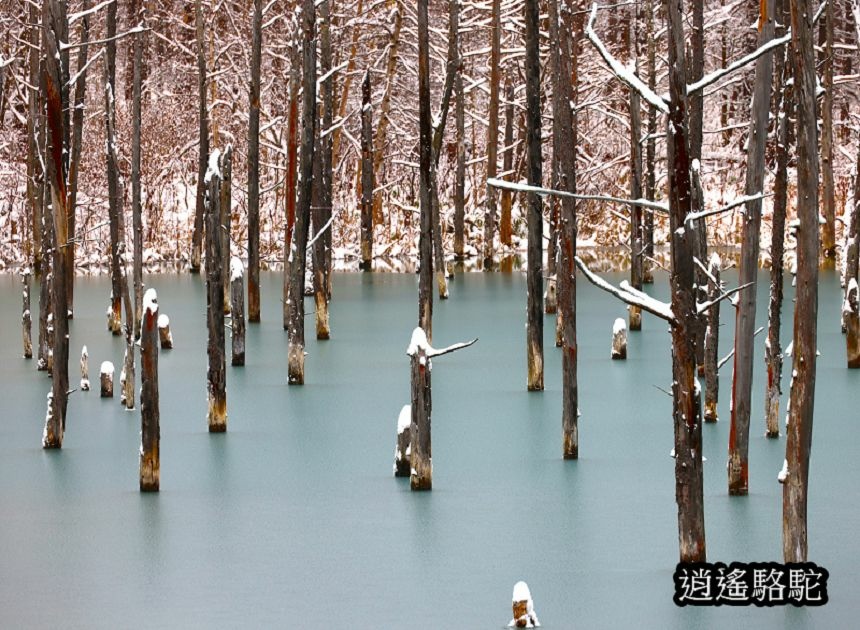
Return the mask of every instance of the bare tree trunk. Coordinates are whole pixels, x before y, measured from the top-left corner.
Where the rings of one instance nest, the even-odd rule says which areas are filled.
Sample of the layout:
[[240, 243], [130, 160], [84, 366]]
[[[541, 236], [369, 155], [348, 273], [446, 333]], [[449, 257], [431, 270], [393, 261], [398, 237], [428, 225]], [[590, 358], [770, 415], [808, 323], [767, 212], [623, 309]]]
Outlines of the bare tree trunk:
[[846, 339], [847, 361], [848, 368], [860, 368], [860, 305], [858, 305], [858, 282], [860, 282], [860, 269], [858, 269], [858, 258], [860, 258], [860, 147], [858, 147], [857, 161], [858, 167], [855, 177], [853, 197], [853, 204], [851, 209], [848, 229], [846, 255], [845, 282], [846, 286], [845, 301], [843, 305], [843, 318], [847, 335]]
[[[349, 55], [345, 72], [338, 111], [338, 118], [343, 119], [346, 113], [352, 76], [355, 69], [359, 35], [363, 30], [359, 28], [353, 28]], [[333, 131], [332, 146], [332, 163], [337, 162], [340, 156], [340, 149], [341, 127], [339, 127]], [[363, 15], [363, 0], [358, 0], [356, 6], [355, 15]]]
[[369, 71], [366, 71], [362, 83], [362, 112], [361, 119], [362, 125], [361, 202], [361, 242], [360, 246], [361, 254], [360, 268], [366, 271], [372, 271], [373, 225], [373, 218], [372, 214], [374, 181], [374, 169], [372, 163], [373, 149], [371, 88]]
[[33, 356], [31, 330], [32, 328], [30, 306], [30, 293], [31, 273], [29, 268], [25, 268], [22, 273], [22, 318], [23, 340], [23, 357], [30, 360]]
[[412, 490], [432, 490], [431, 410], [432, 405], [431, 392], [431, 362], [424, 347], [418, 347], [410, 357], [411, 389], [411, 440], [410, 444], [411, 460], [411, 466], [410, 485]]
[[199, 273], [203, 238], [206, 188], [205, 177], [209, 152], [209, 123], [206, 92], [207, 84], [207, 71], [205, 55], [205, 27], [202, 4], [202, 0], [195, 0], [195, 7], [196, 43], [198, 78], [198, 99], [199, 145], [198, 176], [194, 229], [192, 237], [191, 268], [191, 273]]
[[[132, 117], [132, 157], [131, 166], [133, 241], [134, 329], [134, 337], [139, 338], [141, 333], [143, 289], [142, 267], [143, 231], [142, 217], [140, 172], [141, 160], [141, 102], [142, 74], [143, 33], [138, 33], [134, 36], [133, 55]], [[143, 23], [144, 19], [142, 4], [138, 2], [140, 13], [135, 17]], [[75, 130], [76, 138], [79, 131], [76, 124]]]
[[291, 280], [289, 302], [290, 310], [288, 364], [288, 383], [293, 384], [304, 384], [304, 282], [306, 266], [306, 255], [313, 183], [314, 142], [316, 118], [316, 45], [314, 0], [302, 0], [302, 75], [303, 87], [302, 136], [300, 160], [301, 185], [299, 192], [290, 272]]
[[[631, 199], [638, 199], [642, 198], [642, 177], [641, 122], [640, 99], [638, 91], [631, 89], [629, 101], [631, 128], [631, 144], [630, 167]], [[643, 222], [642, 206], [634, 205], [630, 209], [631, 214], [630, 233], [631, 263], [631, 285], [638, 290], [642, 289], [644, 269]], [[633, 60], [634, 70], [638, 72], [638, 45], [637, 12], [638, 6], [635, 6], [631, 20], [630, 39], [628, 46], [629, 53]], [[642, 322], [641, 309], [630, 304], [629, 308], [629, 330], [641, 330]]]
[[[69, 161], [68, 184], [68, 199], [69, 203], [67, 227], [68, 232], [72, 239], [65, 251], [67, 259], [66, 287], [69, 310], [73, 312], [74, 308], [74, 287], [76, 244], [75, 240], [78, 176], [82, 144], [82, 136], [84, 120], [84, 108], [86, 89], [86, 73], [84, 69], [88, 63], [89, 21], [89, 16], [85, 15], [81, 18], [80, 41], [81, 45], [79, 49], [77, 66], [80, 73], [75, 85], [74, 109], [72, 115], [72, 126], [71, 155]], [[83, 0], [80, 11], [88, 11], [90, 4], [89, 0]]]
[[[703, 99], [703, 91], [697, 90], [690, 98], [690, 129], [691, 161], [693, 165], [693, 211], [704, 210], [704, 194], [702, 189], [700, 176], [702, 155], [704, 106]], [[691, 50], [689, 81], [697, 81], [704, 75], [704, 21], [703, 16], [704, 2], [691, 2], [692, 17]], [[693, 233], [693, 256], [705, 266], [707, 258], [707, 226], [704, 218], [690, 222], [689, 228]], [[707, 325], [707, 314], [703, 313], [697, 317], [694, 335], [698, 374], [704, 375], [704, 338]], [[696, 300], [703, 301], [706, 299], [708, 280], [703, 268], [697, 265], [693, 268], [696, 286]]]
[[222, 307], [225, 314], [230, 313], [231, 301], [230, 289], [229, 266], [226, 261], [230, 260], [231, 256], [230, 243], [231, 212], [232, 204], [232, 145], [228, 145], [221, 155], [221, 168], [220, 201], [219, 205], [220, 213], [218, 234], [221, 240], [221, 248], [223, 265], [221, 265], [223, 293]]
[[42, 7], [43, 41], [46, 61], [42, 79], [42, 84], [47, 105], [47, 120], [50, 131], [45, 160], [47, 170], [46, 179], [50, 186], [53, 215], [53, 269], [57, 278], [52, 287], [52, 309], [54, 313], [54, 367], [52, 373], [52, 388], [42, 443], [44, 448], [61, 448], [65, 430], [69, 383], [68, 378], [68, 312], [66, 298], [66, 258], [63, 249], [68, 240], [67, 199], [65, 160], [68, 149], [65, 129], [66, 125], [61, 94], [63, 82], [62, 58], [59, 53], [59, 43], [62, 33], [62, 23], [65, 16], [55, 0], [47, 0]]
[[[501, 11], [501, 0], [492, 0], [491, 17], [491, 39], [489, 101], [487, 141], [487, 161], [486, 174], [488, 179], [496, 177], [497, 171], [499, 93], [500, 85]], [[496, 190], [492, 187], [486, 187], [486, 208], [484, 226], [484, 233], [483, 256], [485, 269], [492, 269], [494, 265], [494, 243], [496, 216]], [[539, 64], [536, 69], [539, 73]]]
[[[544, 390], [542, 296], [543, 290], [542, 263], [542, 201], [536, 193], [527, 193], [528, 246], [527, 255], [527, 387], [530, 392]], [[528, 184], [537, 187], [542, 185], [541, 131], [539, 32], [539, 13], [537, 0], [525, 0], [526, 50], [525, 72], [526, 76], [527, 153], [528, 157]]]
[[680, 561], [706, 561], [702, 465], [702, 444], [695, 381], [696, 362], [693, 334], [696, 318], [692, 248], [692, 235], [682, 228], [691, 209], [692, 189], [688, 133], [685, 58], [681, 0], [665, 0], [668, 17], [670, 102], [668, 126], [675, 131], [668, 135], [667, 149], [668, 165], [672, 270], [671, 275], [671, 309], [678, 322], [671, 327], [673, 363], [673, 418], [675, 430], [675, 455], [676, 497], [678, 510]]
[[823, 61], [823, 79], [824, 95], [821, 105], [821, 117], [822, 121], [820, 146], [821, 156], [821, 168], [824, 224], [822, 231], [822, 240], [821, 245], [825, 258], [832, 261], [836, 256], [835, 211], [835, 190], [833, 172], [833, 128], [834, 52], [833, 48], [834, 32], [834, 15], [833, 2], [828, 2], [825, 10], [824, 23], [825, 39]]
[[[286, 189], [286, 211], [284, 253], [284, 273], [282, 309], [283, 327], [285, 331], [290, 329], [290, 308], [291, 262], [293, 258], [293, 235], [295, 223], [295, 215], [297, 195], [297, 154], [299, 121], [298, 116], [298, 98], [300, 86], [300, 78], [299, 71], [301, 63], [298, 41], [294, 41], [290, 49], [292, 63], [290, 73], [287, 158]], [[300, 32], [297, 24], [296, 29], [296, 36], [298, 40]]]
[[[47, 214], [47, 194], [50, 188], [50, 183], [45, 172], [45, 185], [41, 187], [43, 198], [41, 204], [43, 210], [42, 217], [43, 223], [41, 233], [42, 238], [41, 249], [42, 271], [40, 275], [38, 351], [37, 370], [50, 372], [53, 342], [52, 325], [53, 316], [52, 311], [53, 306], [51, 297], [53, 293], [53, 283], [55, 272], [52, 253], [54, 245], [54, 233], [52, 217]], [[44, 142], [40, 142], [40, 146], [45, 147]], [[46, 134], [42, 133], [42, 141]], [[42, 125], [43, 129], [48, 125]]]
[[[123, 198], [121, 188], [117, 151], [115, 112], [116, 76], [116, 3], [111, 3], [107, 8], [107, 37], [110, 41], [106, 45], [105, 78], [105, 118], [107, 142], [107, 166], [111, 251], [111, 296], [109, 308], [108, 327], [114, 335], [120, 335], [122, 322], [122, 271], [124, 248], [124, 233], [121, 229], [121, 219]], [[60, 279], [64, 276], [54, 276]]]
[[259, 211], [260, 197], [259, 141], [260, 137], [260, 107], [262, 39], [262, 0], [254, 0], [252, 23], [252, 42], [250, 75], [248, 155], [248, 321], [253, 322], [260, 322], [260, 289], [259, 282], [260, 260], [260, 215]]
[[208, 427], [210, 433], [226, 432], [227, 425], [225, 332], [223, 301], [224, 293], [222, 267], [223, 263], [222, 240], [219, 234], [221, 194], [220, 152], [216, 148], [208, 162], [208, 167], [204, 179], [207, 185], [206, 203], [207, 207], [206, 246], [207, 308], [208, 338], [207, 352], [208, 360], [207, 385], [208, 399]]
[[245, 366], [245, 323], [243, 267], [241, 260], [237, 257], [232, 257], [230, 264], [231, 310], [231, 333], [232, 345], [231, 366]]
[[720, 306], [717, 300], [722, 291], [720, 275], [721, 269], [721, 261], [719, 256], [715, 251], [711, 256], [708, 266], [708, 290], [707, 299], [714, 302], [707, 312], [707, 324], [704, 337], [705, 396], [703, 418], [705, 422], [718, 422], [718, 396], [719, 390], [718, 359], [718, 348], [720, 317]]
[[819, 176], [817, 130], [815, 103], [816, 80], [812, 28], [814, 5], [808, 0], [791, 0], [791, 36], [797, 109], [797, 212], [800, 225], [797, 234], [797, 269], [793, 351], [792, 356], [793, 368], [786, 450], [786, 476], [783, 483], [783, 553], [785, 562], [806, 562], [808, 553], [807, 530], [807, 489], [813, 422], [817, 339], [819, 226], [818, 221], [818, 192]]
[[158, 332], [157, 328], [158, 312], [157, 296], [154, 289], [149, 289], [146, 294], [146, 304], [140, 329], [141, 357], [141, 440], [139, 473], [140, 481], [140, 492], [158, 491], [160, 487], [160, 421], [158, 371]]
[[[655, 166], [657, 122], [657, 111], [651, 106], [648, 111], [647, 126], [648, 139], [645, 148], [645, 162], [646, 166], [645, 189], [646, 198], [651, 201], [656, 200], [656, 183]], [[653, 0], [645, 0], [647, 56], [648, 85], [652, 92], [656, 90], [656, 43], [654, 33], [654, 13], [656, 9]], [[644, 215], [643, 242], [646, 258], [653, 259], [654, 255], [653, 228], [653, 212], [649, 211]], [[653, 283], [652, 261], [648, 260], [643, 269], [643, 283], [648, 284]]]
[[[793, 107], [793, 98], [788, 92], [787, 83], [791, 75], [787, 46], [776, 55], [777, 73], [782, 85], [777, 95], [776, 154], [776, 171], [775, 175], [771, 247], [770, 292], [768, 312], [768, 334], [765, 346], [765, 359], [767, 378], [765, 405], [766, 435], [772, 438], [779, 437], [779, 403], [782, 392], [781, 383], [783, 360], [780, 338], [781, 324], [781, 308], [783, 300], [784, 245], [788, 192], [789, 128], [789, 120]], [[789, 20], [787, 6], [789, 0], [777, 0], [777, 21], [782, 35]]]
[[[506, 174], [505, 179], [512, 182], [513, 153], [514, 91], [510, 76], [507, 76], [505, 87], [505, 127], [503, 161], [503, 170]], [[500, 241], [503, 245], [512, 246], [512, 208], [513, 196], [510, 190], [503, 189], [501, 193]]]
[[455, 107], [456, 144], [457, 148], [454, 193], [454, 260], [465, 260], [465, 176], [466, 166], [464, 93], [463, 88], [463, 63], [458, 49], [458, 67], [454, 85]]
[[320, 85], [320, 95], [322, 110], [322, 117], [318, 160], [321, 165], [321, 176], [319, 184], [319, 202], [314, 214], [314, 229], [316, 236], [313, 253], [315, 309], [316, 317], [316, 339], [330, 339], [329, 303], [331, 280], [331, 231], [330, 223], [332, 219], [333, 189], [332, 138], [329, 132], [333, 122], [334, 84], [330, 73], [332, 66], [332, 59], [330, 25], [330, 0], [325, 0], [320, 5], [320, 38], [321, 74], [327, 78]]
[[[746, 495], [748, 491], [748, 457], [753, 367], [756, 306], [756, 290], [748, 290], [740, 293], [737, 311], [730, 431], [729, 436], [728, 489], [731, 495]], [[746, 195], [754, 195], [762, 192], [764, 176], [764, 153], [766, 144], [773, 69], [772, 53], [766, 53], [757, 59], [747, 155]], [[758, 269], [760, 227], [762, 202], [759, 198], [746, 204], [739, 272], [739, 285], [755, 283]], [[759, 47], [773, 39], [774, 29], [773, 0], [764, 0], [761, 5]]]
[[[419, 309], [418, 326], [425, 331], [428, 339], [432, 340], [432, 315], [433, 297], [432, 293], [433, 259], [432, 183], [434, 176], [434, 162], [432, 158], [432, 132], [430, 102], [429, 67], [428, 0], [418, 0], [418, 87], [419, 109], [419, 159], [420, 163], [419, 184], [420, 226], [419, 249]], [[413, 405], [413, 415], [417, 412]]]
[[44, 176], [40, 156], [44, 147], [43, 123], [44, 105], [39, 93], [41, 48], [40, 47], [40, 27], [39, 4], [29, 3], [29, 18], [30, 28], [28, 32], [29, 51], [28, 56], [30, 89], [28, 89], [27, 146], [28, 150], [27, 165], [27, 192], [31, 216], [31, 247], [34, 273], [40, 277], [42, 273], [42, 236], [44, 189]]

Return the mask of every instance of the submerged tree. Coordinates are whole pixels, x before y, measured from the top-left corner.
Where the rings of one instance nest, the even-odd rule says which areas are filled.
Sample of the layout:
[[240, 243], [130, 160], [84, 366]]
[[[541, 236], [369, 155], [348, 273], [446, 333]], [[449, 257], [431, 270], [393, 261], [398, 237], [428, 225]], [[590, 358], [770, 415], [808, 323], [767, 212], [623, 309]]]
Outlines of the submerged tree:
[[259, 249], [260, 241], [260, 175], [259, 171], [260, 113], [262, 26], [262, 0], [254, 0], [252, 19], [252, 40], [250, 76], [248, 148], [248, 321], [253, 322], [260, 322], [260, 289], [259, 285], [260, 255]]
[[205, 25], [202, 4], [202, 0], [196, 0], [195, 5], [196, 48], [198, 79], [198, 111], [199, 133], [198, 173], [195, 210], [194, 229], [192, 237], [191, 266], [191, 273], [199, 273], [203, 238], [206, 188], [205, 177], [208, 165], [209, 149], [209, 116], [207, 104], [207, 70], [205, 54]]
[[418, 327], [424, 331], [428, 340], [432, 340], [432, 313], [433, 305], [432, 284], [433, 266], [432, 185], [434, 163], [432, 156], [432, 133], [430, 103], [429, 62], [428, 7], [428, 0], [419, 0], [417, 20], [418, 36], [418, 88], [419, 110], [419, 161], [420, 165], [419, 182], [420, 225], [419, 252], [420, 269], [419, 276], [419, 300]]

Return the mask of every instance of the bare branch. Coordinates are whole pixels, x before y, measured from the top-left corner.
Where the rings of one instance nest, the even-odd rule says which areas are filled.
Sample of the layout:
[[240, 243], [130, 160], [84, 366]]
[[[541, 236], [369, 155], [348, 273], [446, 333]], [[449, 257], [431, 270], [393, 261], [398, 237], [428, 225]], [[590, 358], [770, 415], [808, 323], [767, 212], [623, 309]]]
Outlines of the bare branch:
[[737, 198], [729, 204], [720, 208], [714, 210], [695, 212], [689, 213], [685, 219], [685, 224], [688, 224], [693, 221], [698, 219], [707, 217], [722, 213], [743, 205], [749, 202], [772, 196], [772, 193], [767, 194], [759, 192], [753, 195], [743, 196]]
[[729, 297], [755, 284], [754, 282], [750, 282], [723, 293], [716, 298], [703, 303], [696, 303], [696, 309], [698, 314], [702, 314], [712, 306]]
[[[733, 348], [725, 357], [718, 362], [717, 367], [718, 370], [733, 357], [735, 352]], [[754, 332], [754, 337], [756, 336], [764, 330], [764, 327], [760, 327]]]
[[673, 324], [677, 322], [669, 304], [665, 303], [632, 288], [625, 280], [620, 287], [614, 287], [602, 278], [591, 272], [579, 256], [573, 258], [576, 264], [590, 282], [599, 288], [617, 297], [625, 303], [636, 306], [661, 318]]
[[581, 200], [591, 200], [622, 204], [634, 206], [640, 206], [652, 210], [656, 210], [668, 214], [669, 209], [667, 204], [647, 200], [642, 198], [633, 200], [600, 195], [584, 195], [534, 186], [522, 183], [517, 183], [509, 182], [495, 178], [487, 178], [487, 185], [497, 188], [509, 190], [516, 192], [532, 192], [540, 195], [566, 197]]

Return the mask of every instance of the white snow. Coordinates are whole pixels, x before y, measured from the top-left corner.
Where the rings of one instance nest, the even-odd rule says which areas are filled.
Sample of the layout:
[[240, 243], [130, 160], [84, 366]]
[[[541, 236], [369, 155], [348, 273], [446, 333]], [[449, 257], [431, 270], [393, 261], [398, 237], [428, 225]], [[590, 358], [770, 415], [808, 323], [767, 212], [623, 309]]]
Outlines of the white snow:
[[149, 313], [156, 314], [158, 311], [158, 307], [157, 294], [155, 288], [149, 288], [145, 293], [143, 299], [143, 310], [144, 314]]
[[625, 320], [622, 318], [618, 318], [614, 321], [613, 328], [613, 335], [617, 335], [626, 332], [626, 328], [627, 328]]
[[793, 350], [793, 341], [791, 341], [786, 348], [784, 354], [787, 358], [788, 357], [792, 356]]
[[115, 370], [113, 363], [109, 361], [104, 361], [101, 365], [100, 374], [113, 375]]
[[165, 328], [169, 327], [170, 323], [169, 316], [163, 313], [158, 316], [157, 324], [159, 328]]
[[[526, 614], [524, 615], [527, 628], [539, 627], [540, 623], [535, 612], [533, 602], [528, 585], [523, 581], [519, 581], [514, 585], [512, 603], [522, 602], [526, 601]], [[512, 619], [508, 626], [513, 628], [522, 617], [518, 619]]]
[[777, 480], [778, 478], [779, 483], [784, 483], [789, 474], [787, 460], [784, 461], [782, 468], [778, 475]]
[[409, 429], [411, 422], [411, 406], [412, 405], [408, 404], [403, 406], [398, 417], [397, 429], [397, 433], [400, 434]]
[[210, 153], [207, 170], [205, 174], [204, 181], [207, 185], [210, 181], [212, 176], [215, 175], [220, 179], [222, 176], [219, 165], [220, 155], [220, 149], [216, 148]]
[[242, 279], [244, 274], [244, 268], [241, 259], [235, 256], [231, 258], [230, 265], [230, 278], [231, 282], [238, 279]]

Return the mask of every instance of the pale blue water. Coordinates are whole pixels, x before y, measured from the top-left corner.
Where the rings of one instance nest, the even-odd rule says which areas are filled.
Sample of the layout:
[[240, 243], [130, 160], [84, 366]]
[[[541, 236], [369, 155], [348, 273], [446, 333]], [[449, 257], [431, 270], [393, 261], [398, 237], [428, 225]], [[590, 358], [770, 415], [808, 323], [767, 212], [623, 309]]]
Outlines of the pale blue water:
[[[546, 392], [525, 392], [525, 284], [521, 274], [463, 274], [451, 283], [451, 300], [435, 304], [434, 339], [439, 346], [479, 336], [477, 346], [434, 361], [433, 402], [434, 490], [411, 494], [407, 481], [391, 477], [397, 414], [409, 395], [406, 347], [417, 316], [415, 275], [336, 274], [330, 342], [308, 339], [305, 387], [286, 386], [286, 335], [281, 326], [280, 275], [263, 274], [263, 324], [248, 327], [247, 367], [228, 369], [228, 433], [210, 436], [205, 422], [205, 295], [201, 278], [184, 275], [148, 276], [172, 322], [176, 348], [161, 355], [161, 493], [151, 496], [138, 493], [139, 415], [93, 392], [72, 394], [63, 451], [46, 453], [40, 446], [49, 380], [20, 356], [20, 293], [14, 277], [0, 276], [0, 623], [3, 628], [272, 627], [321, 628], [501, 628], [510, 618], [511, 588], [519, 578], [528, 581], [545, 628], [853, 628], [858, 614], [860, 479], [860, 370], [846, 371], [836, 276], [822, 275], [819, 367], [810, 497], [810, 559], [830, 570], [830, 603], [822, 609], [678, 609], [672, 602], [672, 575], [678, 555], [672, 448], [671, 400], [653, 385], [666, 387], [670, 379], [667, 325], [646, 315], [642, 333], [631, 333], [627, 362], [609, 360], [612, 321], [626, 314], [622, 305], [580, 280], [580, 461], [561, 460], [560, 363], [551, 316], [546, 319]], [[725, 487], [731, 364], [721, 374], [721, 423], [704, 426], [707, 542], [711, 562], [781, 560], [781, 488], [775, 479], [784, 458], [785, 441], [763, 438], [763, 362], [756, 361], [749, 497], [728, 497]], [[104, 330], [109, 279], [78, 279], [71, 335], [71, 382], [77, 386], [80, 347], [88, 344], [93, 383], [102, 359], [122, 363], [122, 341]], [[733, 317], [724, 303], [721, 356], [730, 350]], [[762, 273], [758, 320], [766, 321], [766, 277]], [[791, 294], [788, 290], [783, 339], [791, 335]], [[649, 292], [666, 296], [665, 276]]]

